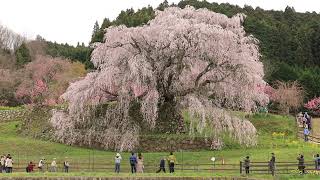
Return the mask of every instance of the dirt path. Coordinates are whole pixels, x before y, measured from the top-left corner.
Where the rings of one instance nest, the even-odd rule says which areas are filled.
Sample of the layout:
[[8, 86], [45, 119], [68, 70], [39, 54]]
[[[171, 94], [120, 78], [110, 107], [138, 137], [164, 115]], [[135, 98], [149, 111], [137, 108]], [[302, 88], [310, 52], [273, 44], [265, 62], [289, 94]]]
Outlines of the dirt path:
[[313, 118], [312, 121], [312, 132], [311, 132], [313, 136], [320, 137], [320, 118]]

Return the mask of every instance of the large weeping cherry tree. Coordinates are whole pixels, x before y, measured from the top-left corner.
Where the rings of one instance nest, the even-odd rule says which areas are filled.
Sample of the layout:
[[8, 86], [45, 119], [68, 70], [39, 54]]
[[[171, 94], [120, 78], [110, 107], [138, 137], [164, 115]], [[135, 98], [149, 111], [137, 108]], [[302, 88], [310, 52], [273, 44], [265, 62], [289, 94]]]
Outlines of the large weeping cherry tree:
[[[222, 144], [221, 135], [226, 133], [241, 144], [249, 146], [256, 144], [256, 128], [248, 121], [234, 117], [229, 114], [230, 110], [241, 110], [250, 111], [258, 105], [265, 105], [268, 101], [268, 96], [256, 88], [265, 85], [263, 78], [264, 74], [256, 39], [246, 34], [242, 25], [245, 16], [241, 13], [229, 18], [224, 15], [204, 9], [195, 10], [192, 6], [183, 9], [172, 7], [156, 13], [156, 17], [146, 25], [140, 27], [128, 28], [124, 26], [111, 27], [106, 30], [104, 43], [96, 44], [91, 59], [97, 70], [88, 74], [85, 78], [72, 84], [62, 96], [69, 104], [68, 111], [55, 111], [51, 120], [56, 132], [56, 137], [64, 143], [97, 146], [121, 150], [131, 150], [139, 145], [139, 133], [147, 129], [164, 133], [174, 133], [186, 131], [181, 111], [187, 111], [191, 120], [188, 133], [206, 133], [207, 137], [212, 139], [213, 148]], [[211, 131], [204, 131], [204, 129], [211, 129]]]

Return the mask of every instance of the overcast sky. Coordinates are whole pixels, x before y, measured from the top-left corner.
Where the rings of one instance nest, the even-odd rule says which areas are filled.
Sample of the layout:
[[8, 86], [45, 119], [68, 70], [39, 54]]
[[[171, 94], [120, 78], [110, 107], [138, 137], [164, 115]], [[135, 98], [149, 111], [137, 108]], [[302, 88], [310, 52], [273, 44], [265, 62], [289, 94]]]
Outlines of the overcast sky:
[[[67, 42], [74, 45], [78, 42], [84, 42], [86, 45], [90, 40], [91, 35], [94, 23], [97, 19], [100, 25], [104, 17], [114, 20], [121, 11], [132, 7], [136, 9], [149, 5], [156, 7], [164, 0], [1, 0], [0, 5], [0, 23], [21, 34], [30, 38], [34, 38], [38, 34], [48, 40], [63, 43]], [[242, 7], [246, 4], [254, 7], [258, 6], [264, 9], [284, 10], [287, 5], [292, 6], [299, 12], [312, 11], [320, 12], [320, 0], [206, 0], [210, 2], [228, 2], [231, 4], [236, 4]], [[168, 0], [170, 4], [179, 2], [179, 0]]]

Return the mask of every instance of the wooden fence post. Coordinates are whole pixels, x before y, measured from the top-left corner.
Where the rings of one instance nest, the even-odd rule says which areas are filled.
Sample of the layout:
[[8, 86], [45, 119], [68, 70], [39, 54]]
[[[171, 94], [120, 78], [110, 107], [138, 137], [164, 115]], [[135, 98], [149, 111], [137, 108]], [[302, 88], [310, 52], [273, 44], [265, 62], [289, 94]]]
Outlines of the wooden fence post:
[[240, 161], [240, 174], [242, 174], [242, 161]]

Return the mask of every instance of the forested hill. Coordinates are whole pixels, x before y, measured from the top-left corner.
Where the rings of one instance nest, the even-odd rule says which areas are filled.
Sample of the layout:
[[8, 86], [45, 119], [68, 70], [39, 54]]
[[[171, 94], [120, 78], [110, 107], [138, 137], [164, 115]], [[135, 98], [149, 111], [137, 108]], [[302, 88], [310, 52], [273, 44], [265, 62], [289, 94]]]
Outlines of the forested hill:
[[[267, 11], [260, 8], [253, 9], [250, 5], [243, 8], [238, 6], [227, 4], [210, 3], [206, 1], [190, 0], [183, 0], [176, 5], [174, 4], [170, 5], [165, 1], [159, 5], [158, 10], [162, 10], [166, 7], [171, 6], [178, 6], [182, 8], [188, 5], [198, 8], [206, 8], [213, 11], [225, 14], [229, 17], [238, 13], [243, 13], [247, 15], [244, 25], [246, 32], [252, 34], [260, 40], [260, 47], [262, 55], [262, 59], [265, 65], [266, 80], [271, 84], [277, 80], [288, 81], [292, 81], [297, 80], [306, 89], [308, 98], [320, 95], [320, 15], [315, 12], [298, 13], [292, 8], [288, 7], [283, 11]], [[122, 11], [114, 21], [105, 18], [101, 26], [96, 22], [94, 26], [91, 42], [102, 42], [104, 29], [112, 25], [118, 25], [123, 24], [129, 27], [139, 26], [146, 23], [153, 18], [155, 9], [149, 6], [136, 11], [129, 9]], [[74, 48], [63, 45], [59, 47], [56, 43], [51, 45], [48, 50], [49, 54], [56, 56], [57, 55], [80, 59], [90, 67], [88, 52], [89, 51], [78, 45], [83, 50], [72, 49], [72, 51], [68, 51], [68, 48]], [[59, 51], [61, 47], [63, 52]]]
[[[267, 11], [260, 8], [253, 9], [250, 5], [243, 8], [238, 6], [227, 4], [210, 3], [206, 1], [190, 0], [183, 0], [176, 5], [172, 4], [170, 5], [165, 1], [156, 8], [162, 11], [165, 7], [172, 6], [178, 6], [182, 8], [188, 5], [198, 8], [206, 8], [213, 11], [225, 14], [230, 17], [238, 13], [243, 13], [247, 15], [244, 25], [246, 32], [253, 35], [260, 40], [260, 49], [265, 67], [266, 74], [265, 79], [272, 85], [276, 80], [287, 81], [293, 81], [297, 80], [305, 89], [307, 93], [307, 98], [311, 98], [315, 96], [320, 96], [320, 15], [315, 12], [298, 13], [292, 8], [288, 7], [283, 11]], [[129, 9], [122, 11], [114, 21], [105, 18], [101, 26], [95, 22], [91, 39], [91, 43], [96, 42], [103, 42], [104, 29], [110, 26], [123, 24], [129, 27], [139, 26], [145, 24], [155, 16], [155, 9], [149, 6], [136, 11]], [[90, 56], [91, 50], [83, 45], [79, 45], [75, 47], [64, 44], [58, 44], [49, 42], [47, 53], [53, 56], [62, 56], [73, 59], [77, 59], [86, 65], [87, 68], [92, 68], [90, 61]]]

